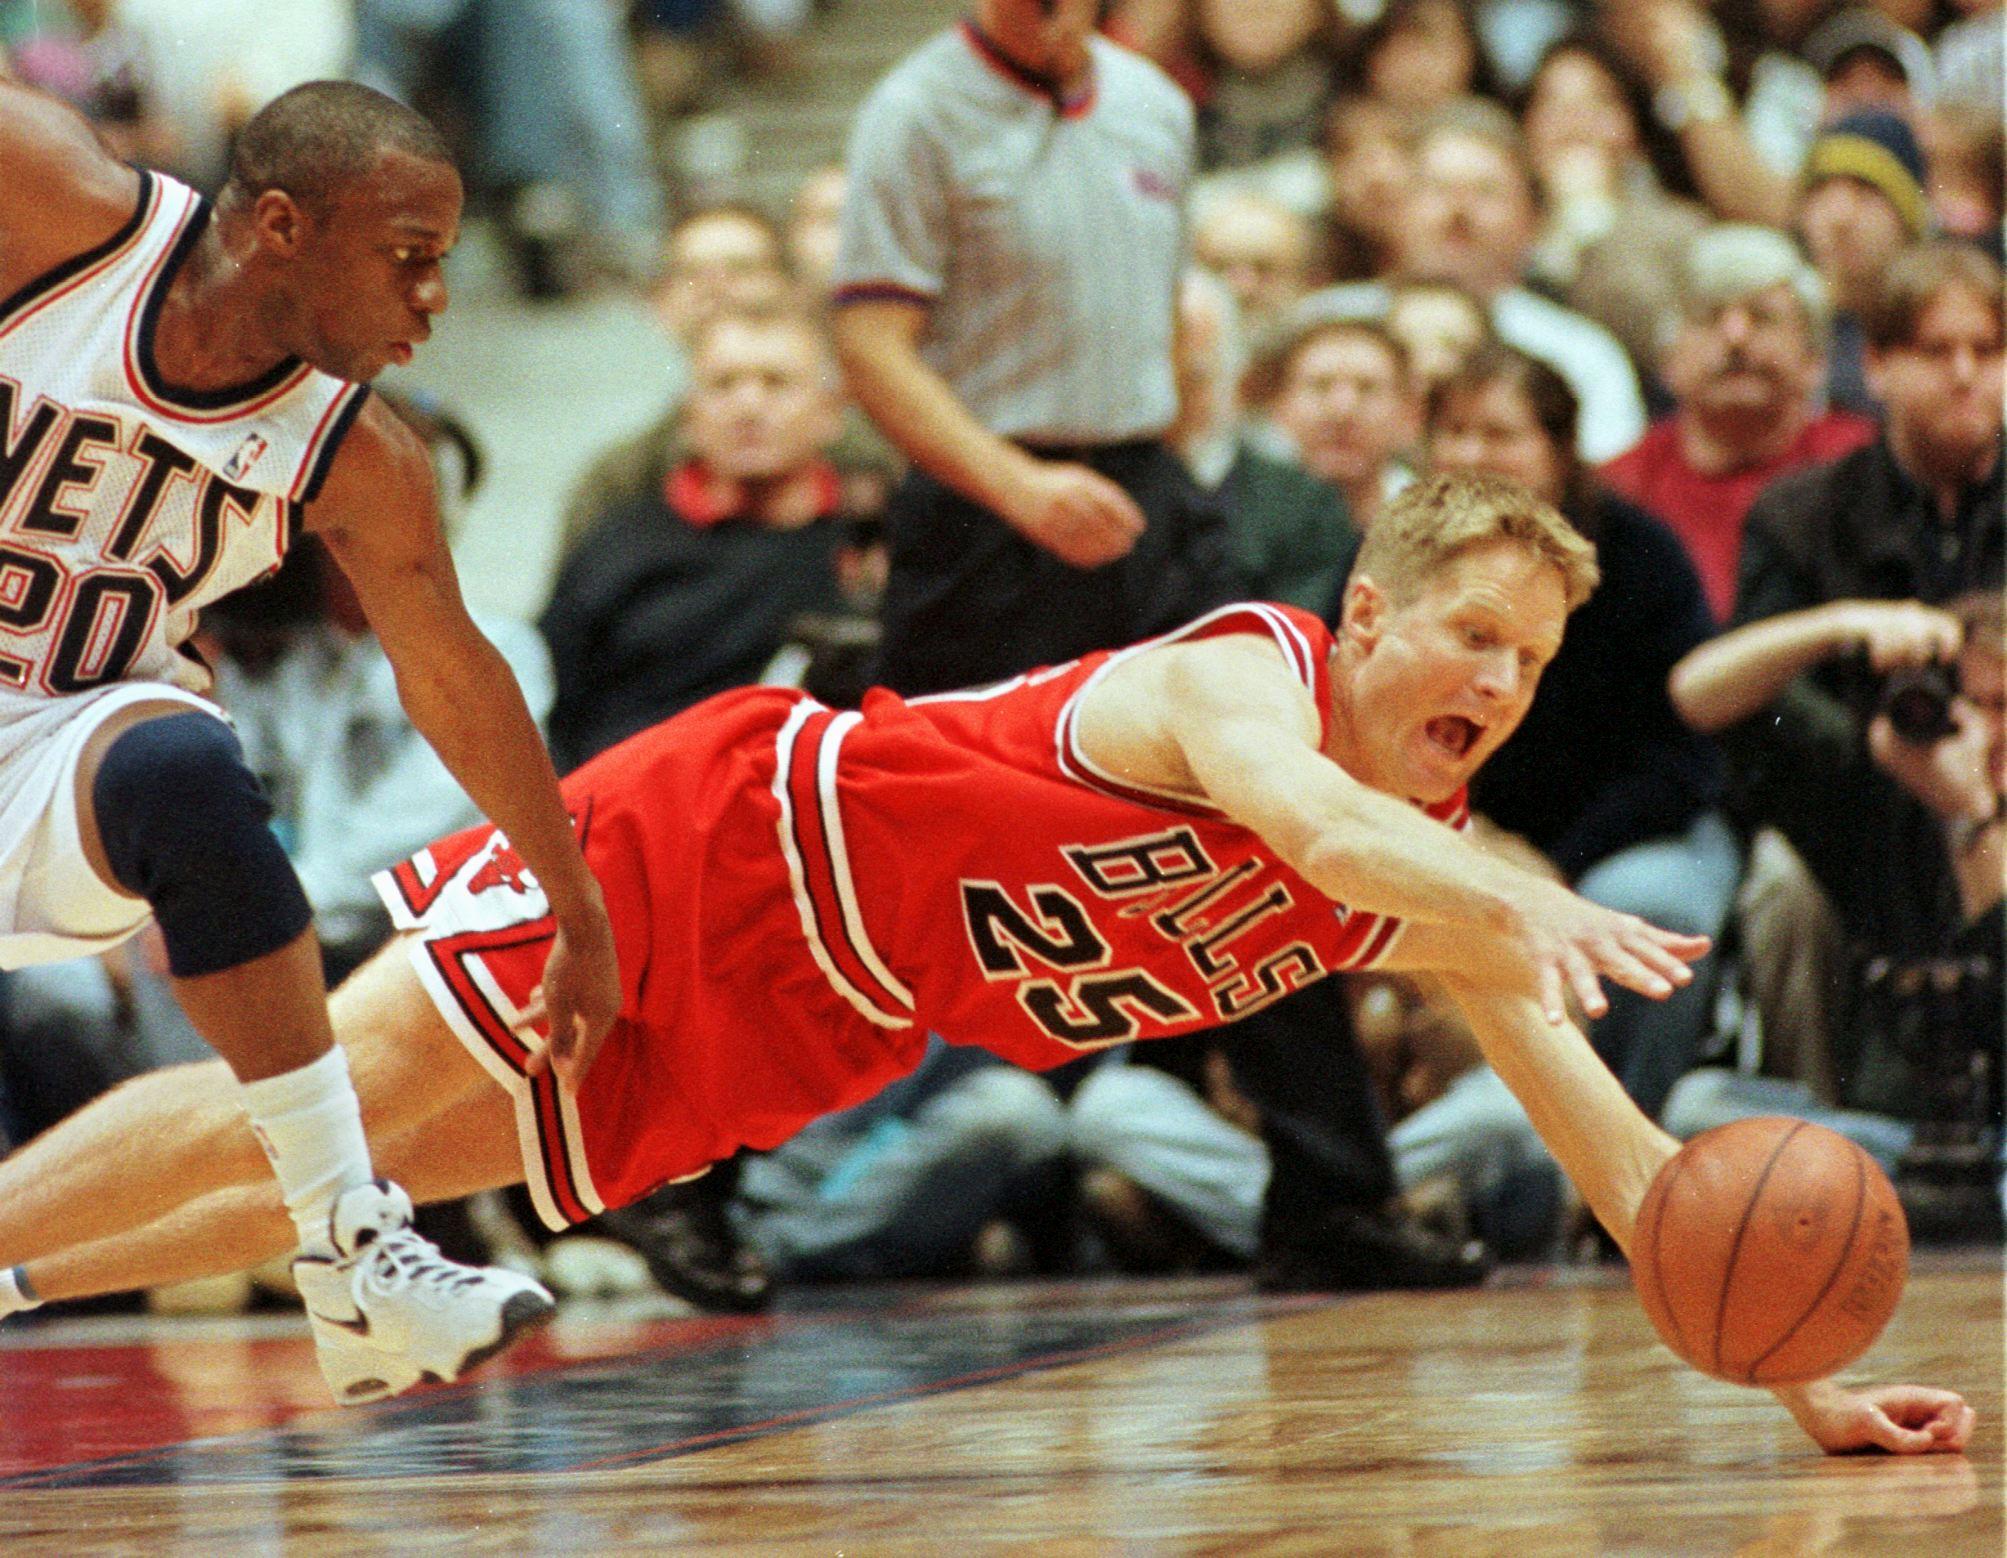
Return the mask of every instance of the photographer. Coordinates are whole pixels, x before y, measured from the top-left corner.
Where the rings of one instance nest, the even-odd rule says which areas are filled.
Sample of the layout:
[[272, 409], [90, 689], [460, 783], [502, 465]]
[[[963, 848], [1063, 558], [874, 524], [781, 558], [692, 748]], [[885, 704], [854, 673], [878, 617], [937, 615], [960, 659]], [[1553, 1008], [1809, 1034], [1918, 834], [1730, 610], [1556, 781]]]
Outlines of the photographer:
[[1781, 831], [1833, 904], [1850, 946], [1850, 976], [1828, 1038], [1839, 1101], [1962, 1131], [1970, 1144], [1994, 1129], [1998, 1118], [2000, 910], [1998, 693], [2003, 535], [2001, 470], [2002, 284], [1999, 268], [1976, 252], [1933, 244], [1912, 250], [1892, 265], [1869, 321], [1869, 372], [1888, 411], [1882, 439], [1851, 456], [1773, 483], [1750, 511], [1733, 631], [1691, 653], [1672, 673], [1674, 702], [1691, 725], [1720, 735], [1746, 819]]
[[[1896, 1172], [1919, 1233], [1972, 1233], [1996, 1227], [2000, 1209], [1987, 1189], [1999, 1168], [2003, 919], [2003, 796], [2007, 796], [2007, 657], [1998, 590], [1971, 593], [1948, 612], [1914, 602], [1836, 601], [1748, 624], [1696, 649], [1673, 672], [1672, 693], [1681, 713], [1702, 730], [1719, 730], [1738, 764], [1750, 813], [1781, 831], [1805, 860], [1839, 915], [1849, 974], [1827, 1042], [1832, 1097], [1788, 1100], [1768, 1081], [1750, 1087], [1716, 1076], [1676, 1097], [1667, 1114], [1697, 1130], [1743, 1113], [1813, 1113], [1883, 1157], [1904, 1150]], [[1798, 678], [1821, 667], [1872, 678], [1873, 700], [1854, 733], [1790, 720], [1783, 695]], [[1829, 1114], [1811, 1106], [1835, 1104], [1849, 1112]]]

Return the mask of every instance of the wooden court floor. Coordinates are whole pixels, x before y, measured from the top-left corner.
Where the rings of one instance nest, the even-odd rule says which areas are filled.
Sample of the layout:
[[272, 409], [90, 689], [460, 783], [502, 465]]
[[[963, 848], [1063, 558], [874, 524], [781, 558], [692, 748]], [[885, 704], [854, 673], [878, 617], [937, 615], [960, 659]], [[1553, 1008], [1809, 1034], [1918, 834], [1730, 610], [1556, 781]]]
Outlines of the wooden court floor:
[[1619, 1272], [1506, 1274], [1477, 1294], [1271, 1299], [1230, 1281], [843, 1290], [812, 1295], [767, 1318], [703, 1321], [574, 1308], [476, 1381], [354, 1411], [327, 1407], [299, 1321], [285, 1316], [226, 1321], [72, 1320], [6, 1329], [0, 1337], [0, 1553], [350, 1553], [1287, 1554], [1881, 1554], [1946, 1558], [2007, 1553], [2002, 1520], [2002, 1275], [1997, 1250], [1922, 1257], [1901, 1311], [1860, 1372], [1953, 1385], [1977, 1405], [1982, 1427], [1965, 1457], [1824, 1459], [1767, 1396], [1695, 1376], [1655, 1343]]

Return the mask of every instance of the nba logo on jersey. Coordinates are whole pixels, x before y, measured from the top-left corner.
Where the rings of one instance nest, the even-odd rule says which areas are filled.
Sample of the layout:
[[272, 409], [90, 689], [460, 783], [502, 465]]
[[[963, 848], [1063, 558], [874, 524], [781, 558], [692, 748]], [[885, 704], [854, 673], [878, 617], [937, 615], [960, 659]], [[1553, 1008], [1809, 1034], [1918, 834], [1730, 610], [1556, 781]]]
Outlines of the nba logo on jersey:
[[241, 482], [267, 450], [269, 444], [263, 436], [255, 432], [248, 435], [232, 455], [221, 472], [227, 481]]

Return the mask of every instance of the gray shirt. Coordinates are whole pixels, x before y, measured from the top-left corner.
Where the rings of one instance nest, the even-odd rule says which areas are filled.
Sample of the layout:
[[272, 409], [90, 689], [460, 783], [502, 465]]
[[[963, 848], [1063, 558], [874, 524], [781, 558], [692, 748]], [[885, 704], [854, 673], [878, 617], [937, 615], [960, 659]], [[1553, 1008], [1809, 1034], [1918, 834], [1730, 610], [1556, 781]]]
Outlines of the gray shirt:
[[1002, 436], [1055, 443], [1107, 443], [1160, 434], [1173, 420], [1172, 321], [1184, 247], [1183, 198], [1193, 170], [1194, 116], [1183, 92], [1151, 63], [1101, 38], [1091, 39], [1091, 83], [1067, 101], [1003, 57], [966, 22], [920, 46], [879, 83], [858, 113], [848, 155], [850, 178], [835, 276], [837, 304], [895, 297], [925, 303], [931, 310], [920, 353], [982, 425]]

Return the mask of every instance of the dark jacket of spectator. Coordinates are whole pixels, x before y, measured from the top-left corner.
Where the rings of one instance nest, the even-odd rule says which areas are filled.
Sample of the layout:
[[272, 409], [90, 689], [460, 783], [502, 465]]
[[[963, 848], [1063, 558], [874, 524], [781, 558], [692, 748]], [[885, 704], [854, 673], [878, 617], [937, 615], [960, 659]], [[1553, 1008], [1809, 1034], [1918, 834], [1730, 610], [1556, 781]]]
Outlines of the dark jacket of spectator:
[[1472, 806], [1502, 828], [1526, 837], [1571, 879], [1618, 850], [1682, 830], [1723, 795], [1724, 773], [1713, 745], [1678, 719], [1665, 688], [1671, 667], [1714, 630], [1700, 582], [1677, 537], [1653, 515], [1617, 497], [1596, 494], [1569, 516], [1597, 546], [1603, 583], [1570, 618], [1561, 650], [1546, 671], [1528, 715], [1518, 732], [1491, 758], [1472, 785]]
[[[1961, 927], [1959, 910], [1939, 819], [1878, 770], [1866, 753], [1864, 730], [1880, 684], [1863, 659], [1836, 657], [1802, 676], [1763, 712], [1719, 733], [1733, 773], [1740, 810], [1783, 829], [1834, 900], [1850, 933], [1864, 946], [1913, 957], [1940, 952]], [[1751, 511], [1742, 554], [1736, 625], [1842, 599], [1913, 600], [1944, 606], [1970, 591], [2002, 588], [2004, 544], [2002, 463], [1964, 492], [1953, 519], [1942, 519], [1926, 490], [1899, 467], [1884, 438], [1838, 461], [1787, 476], [1766, 489]]]
[[564, 564], [540, 624], [556, 667], [557, 697], [549, 722], [550, 745], [561, 770], [568, 770], [627, 736], [721, 690], [757, 682], [799, 615], [842, 608], [837, 559], [848, 538], [837, 514], [838, 480], [830, 470], [823, 518], [789, 531], [729, 517], [708, 523], [672, 503], [678, 489], [673, 477], [663, 492], [615, 507], [583, 537]]

